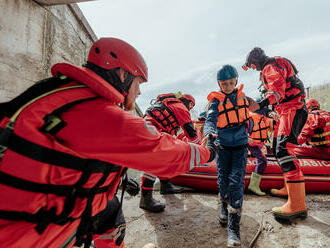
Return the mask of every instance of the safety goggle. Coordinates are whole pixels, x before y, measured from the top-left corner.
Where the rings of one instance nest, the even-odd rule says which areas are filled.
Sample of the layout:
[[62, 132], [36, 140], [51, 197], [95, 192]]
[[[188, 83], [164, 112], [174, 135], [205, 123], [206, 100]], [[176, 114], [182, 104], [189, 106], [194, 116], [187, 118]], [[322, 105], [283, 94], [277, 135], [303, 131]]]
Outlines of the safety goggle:
[[252, 64], [249, 66], [248, 67], [245, 63], [242, 67], [243, 70], [246, 71], [250, 68], [254, 70], [256, 69], [256, 66], [253, 64]]
[[245, 64], [242, 66], [242, 68], [245, 72], [246, 71], [250, 68]]

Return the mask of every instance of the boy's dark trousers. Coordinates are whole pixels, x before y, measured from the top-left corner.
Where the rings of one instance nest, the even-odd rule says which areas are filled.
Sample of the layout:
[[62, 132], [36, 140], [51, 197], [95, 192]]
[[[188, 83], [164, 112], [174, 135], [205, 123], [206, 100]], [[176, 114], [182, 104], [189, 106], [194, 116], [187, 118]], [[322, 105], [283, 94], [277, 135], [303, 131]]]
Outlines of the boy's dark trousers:
[[[227, 230], [228, 238], [227, 243], [228, 247], [233, 247], [240, 246], [240, 228], [241, 210], [243, 202], [244, 186], [244, 179], [246, 166], [247, 156], [247, 145], [237, 147], [226, 147], [220, 146], [218, 150], [216, 159], [218, 172], [218, 180], [221, 205], [222, 207], [226, 207], [228, 209], [221, 209], [220, 216], [225, 212], [228, 216], [228, 223]], [[219, 216], [219, 220], [221, 224], [221, 222]]]
[[242, 207], [244, 190], [244, 179], [246, 166], [247, 156], [247, 147], [245, 144], [244, 146], [234, 147], [226, 147], [220, 146], [218, 150], [216, 159], [218, 172], [218, 181], [220, 197], [228, 202], [231, 207], [235, 209], [239, 209]]

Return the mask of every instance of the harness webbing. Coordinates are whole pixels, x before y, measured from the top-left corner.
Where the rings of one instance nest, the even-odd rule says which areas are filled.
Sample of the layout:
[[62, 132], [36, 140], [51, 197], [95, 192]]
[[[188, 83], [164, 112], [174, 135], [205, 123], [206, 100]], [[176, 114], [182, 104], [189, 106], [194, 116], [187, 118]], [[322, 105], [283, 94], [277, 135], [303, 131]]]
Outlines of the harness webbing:
[[[180, 125], [175, 115], [174, 114], [164, 103], [160, 102], [156, 102], [155, 104], [150, 107], [146, 110], [146, 114], [151, 116], [152, 117], [166, 130], [170, 129], [170, 134], [174, 131], [176, 135], [176, 133], [178, 130], [180, 126]], [[158, 116], [157, 117], [154, 113], [154, 111], [157, 111], [162, 115], [163, 119], [162, 121]], [[164, 110], [166, 110], [169, 114], [170, 115], [165, 115]], [[174, 120], [174, 122], [169, 120], [169, 119], [171, 116]], [[166, 125], [164, 122], [165, 120], [167, 123]], [[177, 126], [173, 125], [176, 124]]]
[[[54, 194], [58, 196], [63, 196], [70, 197], [74, 195], [78, 197], [88, 197], [92, 190], [91, 188], [75, 188], [74, 185], [61, 185], [45, 184], [37, 183], [29, 181], [10, 175], [6, 173], [0, 172], [0, 182], [5, 185], [13, 187], [19, 189], [37, 193]], [[109, 187], [100, 187], [96, 192], [96, 194], [103, 193], [107, 191]]]
[[[96, 194], [104, 193], [114, 186], [114, 181], [102, 187], [105, 182], [111, 173], [119, 172], [123, 167], [95, 159], [87, 159], [79, 157], [43, 146], [30, 141], [14, 133], [15, 122], [19, 116], [26, 107], [42, 98], [61, 91], [78, 88], [84, 88], [84, 85], [77, 85], [59, 88], [52, 87], [62, 85], [64, 82], [57, 78], [49, 81], [42, 81], [42, 83], [38, 83], [19, 96], [8, 103], [1, 104], [1, 108], [6, 110], [4, 116], [10, 117], [9, 122], [5, 128], [0, 128], [0, 160], [7, 149], [11, 150], [30, 159], [47, 164], [75, 170], [83, 172], [78, 181], [72, 185], [60, 185], [37, 183], [13, 176], [0, 171], [0, 183], [15, 188], [36, 193], [49, 194], [65, 197], [64, 206], [62, 212], [58, 215], [55, 207], [49, 210], [42, 208], [36, 213], [29, 213], [21, 211], [0, 211], [0, 218], [11, 220], [23, 220], [37, 224], [36, 229], [40, 235], [47, 227], [51, 223], [62, 225], [75, 220], [70, 215], [74, 209], [77, 198], [87, 198], [87, 202], [84, 210], [79, 218], [81, 218], [81, 222], [78, 228], [77, 239], [90, 243], [90, 238], [92, 234], [92, 203]], [[93, 100], [97, 97], [90, 97], [80, 99], [64, 104], [45, 116], [45, 125], [39, 130], [53, 135], [67, 124], [61, 121], [60, 115], [75, 105], [85, 101]], [[83, 188], [93, 173], [103, 173], [101, 179], [91, 188]], [[51, 120], [53, 116], [57, 118], [54, 126]], [[14, 102], [19, 102], [20, 106], [12, 107]], [[120, 177], [121, 173], [116, 173]], [[86, 240], [83, 237], [88, 236]], [[63, 81], [68, 82], [68, 80]]]
[[39, 81], [33, 85], [25, 91], [18, 96], [14, 98], [10, 101], [2, 103], [0, 103], [0, 119], [1, 119], [5, 116], [9, 117], [13, 116], [16, 111], [22, 106], [31, 100], [43, 94], [70, 82], [73, 79], [67, 78], [68, 77], [61, 75], [63, 76], [49, 78]]
[[[287, 84], [288, 82], [290, 83], [290, 87], [286, 89], [285, 88], [285, 93], [294, 88], [298, 88], [300, 91], [301, 92], [295, 95], [291, 95], [289, 96], [285, 95], [285, 99], [284, 99], [278, 103], [284, 103], [292, 100], [305, 94], [305, 89], [303, 83], [297, 76], [298, 71], [291, 61], [289, 59], [283, 58], [284, 59], [289, 62], [294, 72], [294, 76], [293, 76], [286, 78], [286, 80]], [[275, 58], [269, 62], [272, 63], [276, 66], [282, 70], [286, 70], [287, 72], [289, 68], [285, 65], [285, 68], [281, 66], [278, 62], [276, 58]], [[265, 84], [269, 84], [268, 83], [265, 77], [263, 79]]]
[[[92, 159], [86, 159], [79, 157], [74, 156], [70, 154], [54, 150], [37, 144], [29, 141], [13, 133], [12, 133], [7, 145], [8, 148], [13, 151], [22, 155], [41, 162], [54, 165], [76, 170], [83, 171], [93, 170], [95, 173], [104, 171], [109, 165], [109, 163], [103, 161]], [[0, 133], [5, 129], [0, 129]], [[112, 165], [115, 167], [120, 167], [121, 166]], [[114, 171], [118, 171], [118, 168], [114, 169]]]

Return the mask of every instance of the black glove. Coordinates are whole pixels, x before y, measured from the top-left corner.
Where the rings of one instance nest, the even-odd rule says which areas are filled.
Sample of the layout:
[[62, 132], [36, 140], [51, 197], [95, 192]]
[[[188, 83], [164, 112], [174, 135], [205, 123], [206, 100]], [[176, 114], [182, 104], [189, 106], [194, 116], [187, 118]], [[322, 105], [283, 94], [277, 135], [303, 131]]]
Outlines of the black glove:
[[127, 181], [125, 190], [128, 194], [132, 196], [136, 196], [139, 193], [140, 189], [138, 182], [137, 183], [134, 179], [127, 177]]
[[210, 156], [208, 162], [209, 162], [213, 161], [216, 155], [216, 146], [214, 142], [216, 140], [216, 136], [215, 138], [212, 134], [209, 134], [208, 137], [207, 145], [206, 146], [207, 148], [210, 152]]
[[256, 103], [260, 104], [259, 105], [260, 109], [269, 105], [269, 99], [267, 98], [266, 98], [261, 101]]

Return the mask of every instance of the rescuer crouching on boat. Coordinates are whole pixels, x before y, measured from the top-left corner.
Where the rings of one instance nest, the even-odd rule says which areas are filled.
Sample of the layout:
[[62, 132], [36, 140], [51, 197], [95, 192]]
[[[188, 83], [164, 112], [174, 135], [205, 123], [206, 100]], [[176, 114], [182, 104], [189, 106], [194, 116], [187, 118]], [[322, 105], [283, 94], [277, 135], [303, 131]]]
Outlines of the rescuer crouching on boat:
[[[154, 126], [159, 132], [171, 135], [176, 136], [181, 127], [183, 131], [184, 140], [193, 143], [198, 144], [200, 141], [200, 133], [196, 131], [193, 125], [189, 111], [195, 106], [195, 101], [194, 97], [188, 94], [183, 94], [180, 92], [176, 93], [160, 94], [146, 111], [144, 118], [149, 124]], [[164, 211], [166, 205], [156, 200], [152, 196], [153, 188], [156, 178], [154, 175], [143, 173], [141, 181], [141, 194], [139, 207], [141, 208], [155, 213]], [[169, 178], [160, 177], [160, 194], [172, 194], [185, 192], [183, 188], [177, 187], [171, 183]]]
[[306, 102], [307, 109], [309, 111], [307, 120], [298, 138], [298, 142], [301, 146], [296, 147], [294, 150], [294, 154], [298, 156], [302, 156], [313, 157], [320, 159], [330, 159], [330, 113], [326, 111], [320, 109], [320, 105], [318, 101], [314, 99], [308, 99]]

